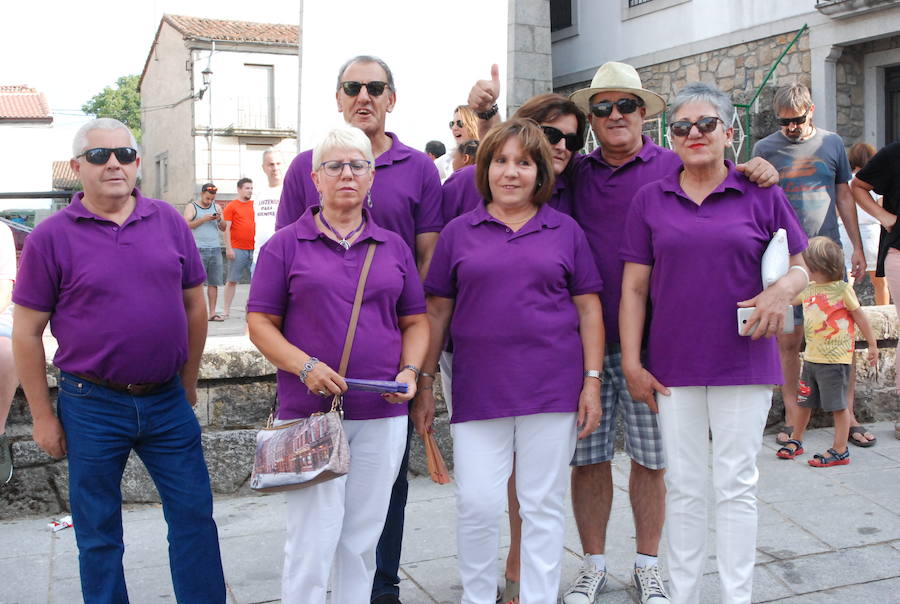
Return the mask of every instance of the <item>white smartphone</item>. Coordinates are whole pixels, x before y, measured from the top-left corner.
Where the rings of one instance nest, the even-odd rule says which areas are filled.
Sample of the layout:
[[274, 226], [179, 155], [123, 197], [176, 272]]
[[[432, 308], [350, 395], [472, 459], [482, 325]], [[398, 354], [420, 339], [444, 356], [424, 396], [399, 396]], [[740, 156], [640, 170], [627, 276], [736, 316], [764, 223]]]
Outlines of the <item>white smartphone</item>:
[[[738, 308], [737, 313], [738, 334], [742, 336], [744, 335], [743, 330], [752, 314], [755, 310], [755, 307], [748, 307], [744, 308]], [[788, 306], [785, 312], [783, 324], [783, 333], [792, 333], [794, 330], [793, 306]], [[747, 335], [750, 336], [755, 332], [755, 328]]]

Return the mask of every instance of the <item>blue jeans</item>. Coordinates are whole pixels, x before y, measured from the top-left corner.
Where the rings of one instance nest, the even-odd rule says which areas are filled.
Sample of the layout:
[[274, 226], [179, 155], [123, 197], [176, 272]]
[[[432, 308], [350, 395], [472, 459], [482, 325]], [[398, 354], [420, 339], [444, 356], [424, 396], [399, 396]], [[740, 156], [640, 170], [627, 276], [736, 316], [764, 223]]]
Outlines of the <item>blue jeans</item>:
[[133, 448], [144, 463], [158, 490], [168, 528], [169, 562], [177, 602], [222, 604], [225, 600], [225, 587], [216, 526], [212, 516], [212, 496], [208, 472], [201, 447], [201, 430], [179, 379], [173, 379], [171, 385], [147, 396], [136, 397], [95, 385], [62, 371], [59, 380], [58, 412], [67, 440], [69, 475], [69, 498], [78, 548], [83, 599], [87, 603], [128, 603], [122, 561], [124, 551], [120, 483], [129, 454]]
[[386, 521], [376, 549], [376, 571], [374, 579], [371, 599], [388, 594], [399, 595], [399, 572], [403, 532], [405, 520], [405, 510], [408, 494], [408, 466], [410, 450], [410, 437], [414, 431], [411, 421], [408, 426], [406, 447], [397, 478], [393, 486]]

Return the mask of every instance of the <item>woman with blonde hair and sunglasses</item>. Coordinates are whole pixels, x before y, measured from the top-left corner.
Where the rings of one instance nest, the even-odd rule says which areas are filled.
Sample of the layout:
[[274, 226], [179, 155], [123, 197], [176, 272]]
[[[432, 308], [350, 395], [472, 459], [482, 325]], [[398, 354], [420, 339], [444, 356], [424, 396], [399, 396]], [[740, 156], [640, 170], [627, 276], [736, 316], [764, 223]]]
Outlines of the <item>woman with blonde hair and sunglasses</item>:
[[[666, 529], [672, 602], [698, 603], [706, 558], [708, 471], [712, 433], [712, 481], [714, 486], [716, 547], [722, 602], [750, 604], [755, 559], [757, 458], [771, 401], [773, 386], [783, 381], [775, 335], [781, 330], [788, 306], [809, 281], [801, 254], [808, 241], [784, 193], [778, 187], [760, 188], [741, 175], [724, 155], [732, 140], [733, 107], [727, 95], [714, 87], [696, 82], [681, 90], [672, 103], [669, 122], [671, 141], [684, 166], [665, 178], [640, 188], [630, 206], [620, 256], [625, 263], [619, 316], [624, 372], [631, 396], [657, 410], [667, 464]], [[763, 291], [760, 260], [776, 230], [786, 229], [791, 267], [784, 276]], [[738, 307], [756, 307], [740, 334], [738, 324]], [[649, 320], [646, 363], [640, 354], [645, 321]], [[654, 311], [648, 320], [646, 310], [649, 297]]]
[[454, 173], [453, 159], [459, 152], [460, 147], [469, 142], [478, 140], [478, 119], [475, 113], [466, 105], [459, 105], [454, 110], [449, 126], [453, 139], [452, 150], [435, 160], [435, 164], [440, 174], [442, 183]]

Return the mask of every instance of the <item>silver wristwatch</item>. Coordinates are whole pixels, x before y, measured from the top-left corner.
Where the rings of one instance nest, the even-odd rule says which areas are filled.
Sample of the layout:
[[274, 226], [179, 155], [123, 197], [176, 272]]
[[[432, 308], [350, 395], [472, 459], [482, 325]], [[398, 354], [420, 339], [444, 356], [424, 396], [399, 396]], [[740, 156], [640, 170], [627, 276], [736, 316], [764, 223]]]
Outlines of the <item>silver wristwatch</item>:
[[602, 372], [597, 370], [587, 370], [582, 374], [586, 378], [594, 378], [598, 380], [601, 384], [603, 383]]

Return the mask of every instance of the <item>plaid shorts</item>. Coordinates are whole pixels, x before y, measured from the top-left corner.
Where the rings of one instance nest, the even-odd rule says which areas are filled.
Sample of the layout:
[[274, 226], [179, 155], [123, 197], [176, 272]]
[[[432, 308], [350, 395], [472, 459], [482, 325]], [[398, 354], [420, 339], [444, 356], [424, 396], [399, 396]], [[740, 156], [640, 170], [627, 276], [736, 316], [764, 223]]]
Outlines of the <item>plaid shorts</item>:
[[611, 461], [614, 454], [615, 428], [617, 411], [621, 410], [624, 419], [625, 433], [625, 449], [630, 458], [640, 465], [653, 470], [663, 469], [665, 464], [662, 440], [657, 417], [644, 402], [634, 402], [629, 394], [622, 370], [622, 359], [619, 345], [610, 345], [604, 360], [604, 379], [601, 391], [602, 417], [598, 427], [590, 436], [577, 441], [575, 453], [571, 465], [576, 466], [584, 466]]

